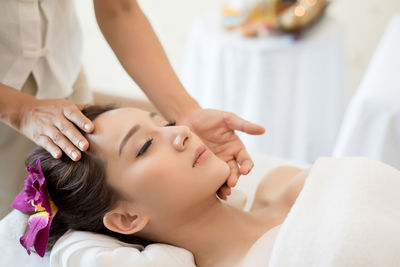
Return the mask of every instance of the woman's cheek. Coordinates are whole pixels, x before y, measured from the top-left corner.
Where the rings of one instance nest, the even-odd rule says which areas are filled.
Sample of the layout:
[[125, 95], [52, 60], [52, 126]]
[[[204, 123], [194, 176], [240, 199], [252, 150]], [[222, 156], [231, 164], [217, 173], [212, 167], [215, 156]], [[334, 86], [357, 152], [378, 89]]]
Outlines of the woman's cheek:
[[132, 175], [137, 183], [141, 184], [144, 186], [150, 186], [154, 188], [156, 186], [163, 183], [167, 176], [171, 175], [171, 171], [174, 168], [169, 168], [168, 162], [162, 159], [156, 158], [158, 159], [150, 158], [144, 158], [135, 164], [132, 173]]

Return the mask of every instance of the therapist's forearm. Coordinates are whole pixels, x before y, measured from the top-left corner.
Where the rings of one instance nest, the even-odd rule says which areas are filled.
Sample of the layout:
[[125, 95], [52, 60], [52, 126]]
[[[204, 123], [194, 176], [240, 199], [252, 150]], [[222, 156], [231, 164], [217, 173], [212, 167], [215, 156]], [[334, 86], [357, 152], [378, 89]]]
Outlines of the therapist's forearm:
[[176, 120], [200, 108], [198, 104], [185, 90], [174, 71], [159, 41], [146, 17], [143, 13], [136, 1], [123, 0], [94, 0], [96, 17], [99, 25], [105, 37], [125, 69], [164, 116], [168, 120]]
[[20, 130], [20, 111], [23, 106], [33, 100], [33, 97], [1, 83], [0, 84], [0, 121], [4, 123], [17, 130]]

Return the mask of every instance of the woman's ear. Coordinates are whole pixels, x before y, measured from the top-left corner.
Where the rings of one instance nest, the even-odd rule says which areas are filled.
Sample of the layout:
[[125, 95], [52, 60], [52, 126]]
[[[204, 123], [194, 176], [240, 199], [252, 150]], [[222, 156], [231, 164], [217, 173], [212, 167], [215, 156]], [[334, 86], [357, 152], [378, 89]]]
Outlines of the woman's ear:
[[142, 216], [133, 212], [129, 212], [117, 209], [109, 212], [105, 214], [103, 218], [103, 222], [107, 229], [111, 230], [111, 231], [123, 234], [133, 234], [138, 232], [144, 229], [147, 224], [149, 220], [147, 216]]

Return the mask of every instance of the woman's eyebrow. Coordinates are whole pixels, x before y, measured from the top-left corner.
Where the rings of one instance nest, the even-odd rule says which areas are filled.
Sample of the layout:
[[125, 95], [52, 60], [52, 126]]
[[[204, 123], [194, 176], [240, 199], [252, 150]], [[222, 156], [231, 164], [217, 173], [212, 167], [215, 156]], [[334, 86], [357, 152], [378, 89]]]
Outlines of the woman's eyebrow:
[[130, 129], [122, 140], [120, 144], [119, 151], [119, 156], [121, 155], [122, 151], [123, 148], [128, 141], [131, 136], [140, 129], [140, 125], [137, 124], [135, 125]]
[[[119, 151], [119, 156], [121, 155], [122, 151], [123, 148], [128, 141], [131, 136], [140, 129], [140, 125], [136, 124], [130, 129], [122, 140], [120, 144]], [[150, 118], [152, 118], [156, 116], [159, 116], [159, 114], [155, 112], [152, 112], [148, 113]]]

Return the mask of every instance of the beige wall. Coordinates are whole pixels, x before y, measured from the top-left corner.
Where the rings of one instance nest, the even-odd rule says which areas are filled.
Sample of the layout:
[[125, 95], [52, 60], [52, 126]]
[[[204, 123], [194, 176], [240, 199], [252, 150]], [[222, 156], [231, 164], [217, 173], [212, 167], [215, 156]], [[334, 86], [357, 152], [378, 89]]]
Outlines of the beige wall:
[[[333, 0], [328, 10], [329, 14], [342, 24], [347, 34], [347, 45], [348, 93], [349, 97], [356, 89], [374, 50], [390, 17], [395, 13], [400, 11], [400, 0]], [[185, 44], [193, 20], [208, 10], [222, 4], [225, 0], [204, 0], [200, 1], [184, 0], [139, 0], [140, 5], [148, 16], [160, 39], [175, 70], [179, 72], [182, 66]], [[77, 9], [81, 20], [85, 36], [84, 57], [84, 63], [88, 72], [91, 85], [99, 91], [108, 92], [112, 90], [115, 94], [127, 96], [144, 97], [141, 92], [124, 72], [103, 39], [94, 19], [92, 1], [84, 1], [76, 0]]]

